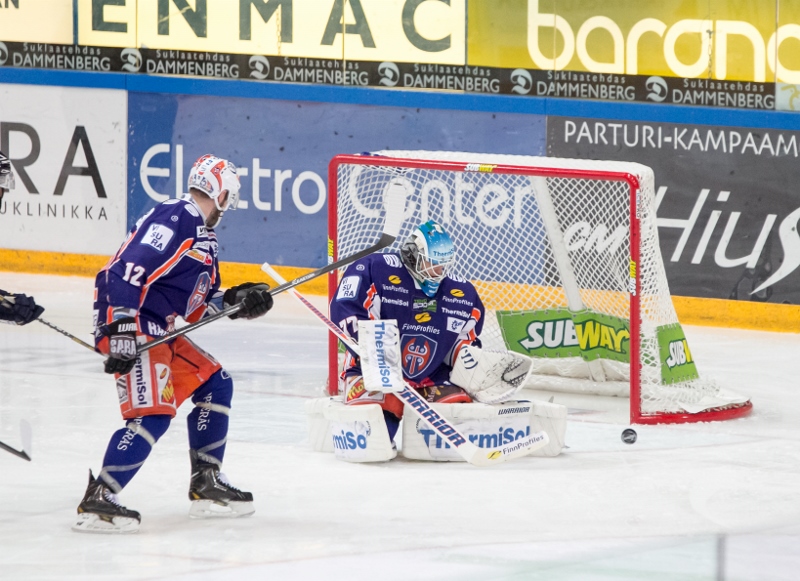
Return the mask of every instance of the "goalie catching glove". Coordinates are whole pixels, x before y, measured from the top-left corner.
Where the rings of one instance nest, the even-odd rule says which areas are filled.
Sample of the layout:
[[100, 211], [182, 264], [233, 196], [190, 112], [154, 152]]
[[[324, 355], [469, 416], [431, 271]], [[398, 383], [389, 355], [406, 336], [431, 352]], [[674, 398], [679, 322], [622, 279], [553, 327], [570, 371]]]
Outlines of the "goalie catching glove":
[[485, 351], [476, 346], [465, 345], [459, 351], [449, 378], [452, 383], [462, 388], [475, 400], [482, 403], [491, 404], [505, 401], [524, 386], [532, 370], [532, 359], [508, 352], [497, 352]]
[[273, 299], [269, 291], [269, 285], [262, 283], [256, 283], [248, 282], [230, 288], [226, 290], [223, 296], [223, 307], [227, 308], [234, 305], [241, 304], [241, 307], [239, 311], [229, 316], [230, 319], [245, 318], [243, 319], [253, 319], [261, 316], [267, 313], [273, 307]]

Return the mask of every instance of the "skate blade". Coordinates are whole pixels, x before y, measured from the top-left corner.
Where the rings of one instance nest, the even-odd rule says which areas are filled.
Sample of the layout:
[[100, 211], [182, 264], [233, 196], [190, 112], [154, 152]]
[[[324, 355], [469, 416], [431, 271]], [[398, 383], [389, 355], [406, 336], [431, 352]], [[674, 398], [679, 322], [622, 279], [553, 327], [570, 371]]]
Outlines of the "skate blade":
[[89, 513], [83, 513], [78, 515], [78, 521], [71, 527], [73, 531], [86, 533], [105, 534], [126, 534], [138, 532], [140, 523], [137, 519], [125, 517], [114, 517], [111, 522], [108, 521], [95, 514]]
[[252, 515], [255, 511], [254, 507], [252, 502], [233, 501], [224, 506], [211, 500], [196, 500], [191, 503], [189, 514], [190, 518], [234, 518]]

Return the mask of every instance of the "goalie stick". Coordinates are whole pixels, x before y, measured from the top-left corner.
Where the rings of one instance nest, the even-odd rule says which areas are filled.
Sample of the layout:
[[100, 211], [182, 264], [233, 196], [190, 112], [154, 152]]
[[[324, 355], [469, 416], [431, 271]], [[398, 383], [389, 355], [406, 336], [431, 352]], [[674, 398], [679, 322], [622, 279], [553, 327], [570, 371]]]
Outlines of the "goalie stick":
[[[482, 448], [469, 441], [455, 426], [437, 412], [412, 388], [405, 384], [404, 389], [393, 393], [402, 401], [418, 416], [429, 424], [435, 432], [447, 442], [469, 463], [476, 466], [490, 466], [499, 464], [509, 460], [527, 455], [547, 445], [549, 441], [547, 434], [543, 432], [532, 434], [521, 440], [496, 448]], [[359, 353], [359, 347], [337, 326], [293, 287], [290, 291], [292, 295], [312, 312], [335, 336], [356, 353]], [[286, 280], [267, 263], [260, 268], [280, 284]]]
[[22, 446], [22, 450], [18, 450], [0, 441], [0, 448], [16, 456], [28, 461], [32, 461], [29, 452], [31, 450], [32, 434], [32, 430], [30, 424], [24, 420], [20, 420], [20, 427]]
[[[379, 240], [372, 246], [299, 277], [288, 282], [281, 278], [283, 282], [269, 292], [273, 296], [313, 279], [363, 258], [392, 244], [399, 233], [403, 220], [406, 198], [406, 192], [404, 187], [398, 183], [397, 187], [391, 187], [387, 190], [384, 202], [385, 214], [383, 230]], [[234, 314], [241, 309], [241, 304], [236, 304], [166, 335], [142, 345], [138, 349], [138, 354], [221, 318]]]

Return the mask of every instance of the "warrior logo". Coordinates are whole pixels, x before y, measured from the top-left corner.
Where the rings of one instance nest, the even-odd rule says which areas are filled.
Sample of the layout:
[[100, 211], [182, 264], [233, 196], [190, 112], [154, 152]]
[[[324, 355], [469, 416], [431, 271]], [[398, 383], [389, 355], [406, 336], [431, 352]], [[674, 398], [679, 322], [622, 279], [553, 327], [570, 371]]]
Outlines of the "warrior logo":
[[403, 337], [402, 359], [402, 363], [405, 375], [411, 378], [419, 376], [427, 369], [432, 359], [437, 347], [437, 342], [422, 335], [407, 335]]
[[270, 73], [270, 65], [269, 61], [266, 57], [259, 55], [253, 55], [249, 60], [249, 65], [251, 69], [250, 77], [261, 80], [266, 79]]
[[205, 300], [211, 286], [211, 278], [208, 272], [199, 274], [195, 287], [187, 304], [187, 308], [185, 317], [187, 317], [205, 303]]

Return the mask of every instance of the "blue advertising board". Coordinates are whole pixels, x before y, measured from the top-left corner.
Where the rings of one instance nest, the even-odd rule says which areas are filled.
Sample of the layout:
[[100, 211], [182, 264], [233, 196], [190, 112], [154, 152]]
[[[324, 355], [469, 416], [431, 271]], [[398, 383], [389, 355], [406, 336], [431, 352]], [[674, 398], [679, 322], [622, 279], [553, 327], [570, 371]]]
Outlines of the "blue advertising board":
[[243, 197], [238, 210], [226, 214], [218, 228], [222, 261], [260, 264], [265, 261], [278, 265], [318, 268], [327, 262], [327, 166], [333, 155], [388, 149], [419, 149], [545, 155], [545, 116], [533, 114], [454, 110], [211, 96], [129, 92], [128, 191], [128, 227], [160, 201], [183, 194], [186, 178], [194, 160], [207, 152], [232, 160], [240, 169]]

